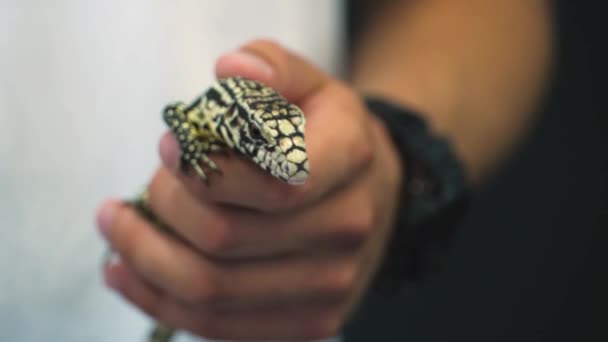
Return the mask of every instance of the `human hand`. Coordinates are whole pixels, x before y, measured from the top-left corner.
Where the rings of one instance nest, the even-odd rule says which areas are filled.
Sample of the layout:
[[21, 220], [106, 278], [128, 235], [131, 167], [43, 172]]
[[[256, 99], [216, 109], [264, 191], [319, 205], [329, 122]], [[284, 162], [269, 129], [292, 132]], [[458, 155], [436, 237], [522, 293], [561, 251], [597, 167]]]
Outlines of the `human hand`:
[[230, 153], [211, 155], [224, 175], [211, 174], [208, 187], [195, 174], [187, 175], [180, 173], [178, 145], [171, 134], [164, 135], [159, 146], [163, 163], [148, 186], [151, 209], [187, 243], [178, 241], [156, 230], [130, 207], [114, 201], [107, 201], [98, 214], [99, 229], [120, 258], [104, 267], [106, 283], [144, 312], [167, 324], [208, 338], [294, 340], [330, 337], [336, 334], [368, 286], [379, 265], [393, 224], [401, 179], [401, 164], [385, 129], [367, 110], [354, 91], [278, 45], [267, 41], [255, 41], [219, 59], [215, 69], [219, 78], [238, 75], [258, 80], [274, 88], [302, 109], [307, 118], [306, 142], [311, 174], [303, 186], [292, 186], [272, 177], [244, 158]]

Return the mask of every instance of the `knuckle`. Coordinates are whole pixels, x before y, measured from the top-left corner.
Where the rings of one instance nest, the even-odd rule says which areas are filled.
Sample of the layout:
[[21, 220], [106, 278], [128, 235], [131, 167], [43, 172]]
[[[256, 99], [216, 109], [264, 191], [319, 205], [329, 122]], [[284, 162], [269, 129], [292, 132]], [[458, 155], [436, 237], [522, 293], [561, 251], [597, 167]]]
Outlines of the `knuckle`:
[[366, 204], [361, 206], [350, 219], [351, 221], [349, 225], [349, 232], [353, 235], [362, 239], [365, 239], [369, 234], [373, 226], [374, 222], [374, 210], [370, 204]]
[[356, 269], [353, 265], [349, 264], [332, 273], [328, 278], [326, 282], [322, 291], [326, 293], [328, 296], [342, 298], [347, 298], [352, 291], [356, 280], [357, 274]]
[[340, 243], [345, 246], [349, 246], [356, 248], [362, 245], [366, 241], [374, 227], [374, 219], [375, 217], [373, 209], [368, 205], [367, 206], [363, 206], [358, 210], [354, 210], [352, 215], [348, 216], [346, 222], [336, 228], [332, 234], [333, 236], [333, 241]]
[[235, 250], [237, 243], [237, 239], [228, 225], [219, 223], [214, 223], [216, 224], [209, 225], [208, 232], [200, 242], [201, 248], [203, 251], [213, 256], [220, 257], [225, 257], [229, 256], [231, 251]]
[[359, 137], [352, 137], [350, 144], [349, 151], [351, 151], [351, 156], [354, 170], [360, 170], [370, 165], [374, 155], [372, 147], [370, 143], [366, 139], [362, 139]]
[[216, 302], [218, 296], [218, 292], [216, 288], [207, 282], [199, 281], [197, 282], [193, 282], [191, 286], [183, 290], [183, 299], [189, 303], [193, 304], [208, 305], [212, 304]]
[[226, 294], [224, 293], [222, 285], [218, 283], [216, 276], [211, 273], [205, 272], [206, 273], [201, 273], [192, 277], [192, 280], [187, 287], [182, 290], [183, 301], [184, 300], [192, 305], [213, 306], [217, 305], [226, 300]]

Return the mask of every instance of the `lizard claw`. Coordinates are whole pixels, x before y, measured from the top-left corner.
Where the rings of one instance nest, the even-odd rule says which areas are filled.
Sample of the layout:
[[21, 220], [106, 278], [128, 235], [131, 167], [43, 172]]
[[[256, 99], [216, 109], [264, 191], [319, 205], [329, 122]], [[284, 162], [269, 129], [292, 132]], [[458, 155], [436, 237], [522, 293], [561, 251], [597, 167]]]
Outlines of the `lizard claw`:
[[192, 164], [193, 167], [196, 172], [206, 185], [210, 185], [209, 184], [208, 178], [204, 171], [200, 166], [199, 164], [193, 161]]

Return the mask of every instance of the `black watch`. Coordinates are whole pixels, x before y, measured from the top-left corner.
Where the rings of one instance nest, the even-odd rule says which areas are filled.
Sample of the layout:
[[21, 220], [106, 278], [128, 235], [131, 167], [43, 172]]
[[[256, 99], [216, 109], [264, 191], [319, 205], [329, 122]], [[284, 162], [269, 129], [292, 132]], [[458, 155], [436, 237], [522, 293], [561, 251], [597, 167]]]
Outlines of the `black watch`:
[[422, 116], [393, 103], [379, 98], [367, 97], [365, 101], [368, 109], [382, 121], [389, 132], [404, 165], [404, 178], [393, 235], [390, 240], [384, 261], [376, 279], [376, 289], [394, 291], [400, 289], [405, 282], [420, 282], [439, 266], [460, 221], [466, 212], [470, 201], [469, 193], [462, 164], [453, 151], [448, 140], [431, 134]]

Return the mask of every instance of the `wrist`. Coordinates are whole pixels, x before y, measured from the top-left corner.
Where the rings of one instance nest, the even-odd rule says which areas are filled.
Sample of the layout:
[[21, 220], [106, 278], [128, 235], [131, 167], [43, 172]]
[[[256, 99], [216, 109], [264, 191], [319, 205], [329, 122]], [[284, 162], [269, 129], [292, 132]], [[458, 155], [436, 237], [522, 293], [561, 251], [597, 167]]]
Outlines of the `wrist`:
[[387, 249], [387, 255], [380, 271], [378, 284], [392, 288], [399, 287], [403, 281], [420, 281], [425, 279], [427, 275], [436, 269], [437, 263], [445, 253], [458, 222], [465, 213], [468, 202], [468, 187], [465, 182], [464, 171], [459, 158], [453, 151], [449, 141], [430, 132], [422, 116], [405, 108], [383, 100], [374, 98], [367, 98], [366, 102], [369, 108], [382, 122], [399, 157], [402, 177], [393, 229]]

